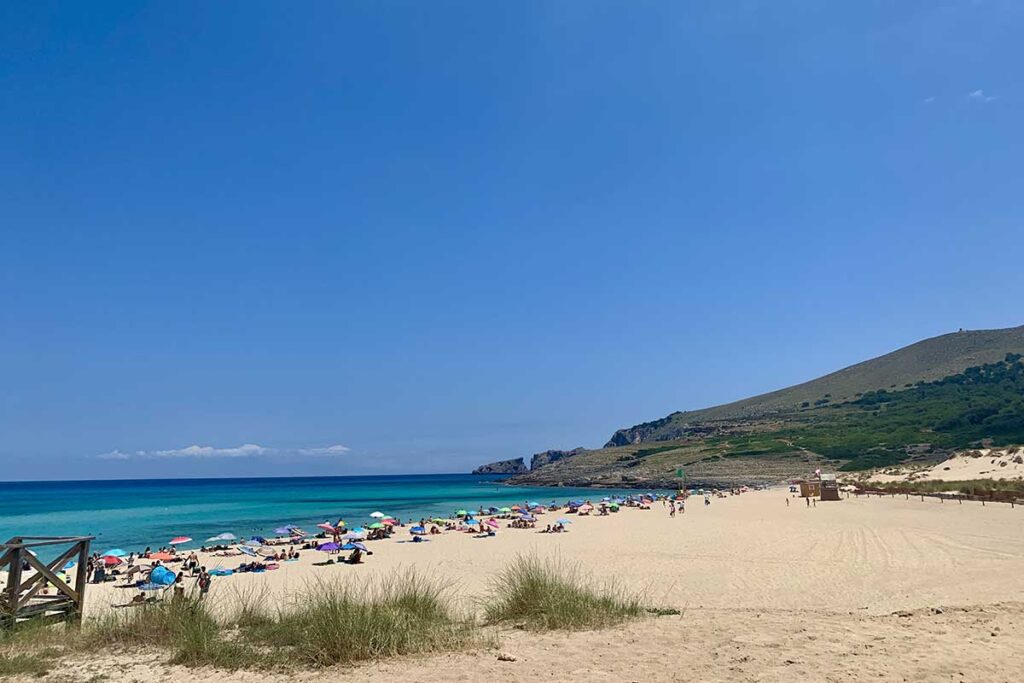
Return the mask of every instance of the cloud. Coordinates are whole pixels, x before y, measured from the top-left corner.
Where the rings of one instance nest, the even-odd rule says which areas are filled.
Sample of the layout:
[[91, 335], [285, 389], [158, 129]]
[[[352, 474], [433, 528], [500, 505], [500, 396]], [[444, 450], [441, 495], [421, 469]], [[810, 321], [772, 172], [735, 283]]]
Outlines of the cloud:
[[95, 456], [99, 459], [114, 460], [125, 460], [133, 458], [148, 459], [186, 458], [197, 459], [226, 458], [246, 458], [273, 455], [292, 456], [334, 456], [347, 454], [352, 449], [340, 444], [323, 447], [288, 449], [279, 449], [266, 447], [255, 444], [244, 444], [239, 446], [223, 448], [205, 445], [193, 445], [177, 449], [122, 451], [117, 449]]
[[220, 458], [249, 457], [270, 454], [273, 450], [254, 444], [244, 444], [233, 448], [219, 448], [207, 446], [192, 445], [184, 448], [152, 451], [138, 451], [139, 455], [163, 458], [169, 457], [206, 458]]
[[327, 456], [344, 455], [351, 451], [351, 448], [339, 444], [329, 446], [320, 448], [307, 448], [299, 449], [295, 452], [300, 455], [309, 456]]
[[115, 450], [100, 454], [96, 457], [100, 459], [119, 460], [123, 460], [131, 458], [131, 453], [126, 453], [115, 449]]
[[996, 98], [993, 96], [987, 96], [982, 89], [978, 89], [971, 92], [967, 95], [968, 99], [981, 102], [990, 102]]
[[934, 102], [936, 98], [934, 96], [930, 96], [924, 99], [923, 98], [922, 103], [926, 104], [930, 104]]

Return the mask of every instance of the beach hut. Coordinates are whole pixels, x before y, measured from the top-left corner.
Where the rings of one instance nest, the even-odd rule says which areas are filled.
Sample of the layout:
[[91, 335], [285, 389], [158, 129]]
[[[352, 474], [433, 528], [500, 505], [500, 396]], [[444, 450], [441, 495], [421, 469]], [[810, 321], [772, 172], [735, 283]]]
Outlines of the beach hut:
[[803, 481], [799, 483], [800, 491], [800, 497], [809, 498], [816, 498], [820, 496], [820, 482], [814, 478], [813, 480]]
[[820, 475], [819, 492], [821, 501], [840, 501], [840, 492], [836, 475], [835, 473], [827, 474], [824, 473]]

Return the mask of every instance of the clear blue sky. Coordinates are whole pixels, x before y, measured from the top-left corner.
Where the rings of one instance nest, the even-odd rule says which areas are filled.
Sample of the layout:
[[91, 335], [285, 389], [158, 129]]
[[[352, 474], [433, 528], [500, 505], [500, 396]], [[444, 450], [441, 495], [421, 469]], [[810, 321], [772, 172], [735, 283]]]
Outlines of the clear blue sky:
[[479, 463], [555, 447], [599, 446], [619, 427], [792, 384], [945, 331], [1024, 324], [1020, 255], [1024, 252], [1024, 6], [1015, 1], [735, 2], [248, 2], [231, 3], [4, 3], [0, 10], [0, 460], [9, 479], [460, 471]]

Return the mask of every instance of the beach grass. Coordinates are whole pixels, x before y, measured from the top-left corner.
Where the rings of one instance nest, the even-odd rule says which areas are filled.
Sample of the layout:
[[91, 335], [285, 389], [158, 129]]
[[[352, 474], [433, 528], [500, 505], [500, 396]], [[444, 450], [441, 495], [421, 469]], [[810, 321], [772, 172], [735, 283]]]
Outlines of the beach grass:
[[0, 654], [0, 677], [19, 676], [32, 676], [37, 677], [45, 675], [51, 671], [54, 666], [56, 653], [44, 650], [39, 652], [15, 654]]
[[495, 579], [490, 597], [484, 601], [483, 608], [486, 623], [494, 625], [512, 623], [529, 630], [585, 630], [607, 627], [640, 617], [646, 612], [641, 596], [627, 591], [613, 584], [591, 586], [577, 566], [556, 559], [541, 559], [534, 556], [519, 555]]
[[109, 613], [86, 623], [78, 637], [78, 647], [100, 648], [117, 646], [124, 647], [156, 646], [172, 651], [171, 662], [188, 666], [210, 666], [231, 669], [253, 666], [259, 659], [251, 649], [225, 638], [225, 628], [215, 617], [209, 604], [199, 597], [182, 596], [156, 603]]
[[315, 667], [377, 659], [401, 655], [458, 650], [485, 643], [483, 635], [471, 617], [458, 612], [451, 592], [440, 582], [410, 571], [366, 584], [357, 585], [321, 583], [312, 585], [287, 608], [272, 617], [255, 620], [240, 625], [241, 638], [264, 649], [285, 650], [290, 660]]

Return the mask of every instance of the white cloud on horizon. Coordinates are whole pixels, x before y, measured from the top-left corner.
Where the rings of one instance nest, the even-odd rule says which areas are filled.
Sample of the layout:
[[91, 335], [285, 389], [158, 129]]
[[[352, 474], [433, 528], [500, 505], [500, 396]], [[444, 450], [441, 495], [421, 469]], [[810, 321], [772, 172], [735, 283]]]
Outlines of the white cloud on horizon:
[[344, 455], [352, 450], [350, 448], [339, 444], [318, 448], [307, 448], [299, 449], [295, 452], [301, 455], [310, 456], [333, 455]]
[[272, 455], [327, 456], [343, 455], [350, 452], [350, 448], [340, 444], [323, 447], [291, 449], [279, 449], [266, 447], [255, 444], [244, 444], [237, 447], [222, 448], [210, 446], [193, 445], [177, 449], [122, 451], [118, 449], [97, 455], [96, 458], [110, 460], [125, 460], [133, 458], [148, 459], [183, 458], [205, 459], [212, 458], [245, 458]]
[[968, 99], [976, 101], [985, 102], [990, 102], [996, 98], [993, 96], [987, 96], [982, 89], [978, 89], [971, 92], [967, 95]]

